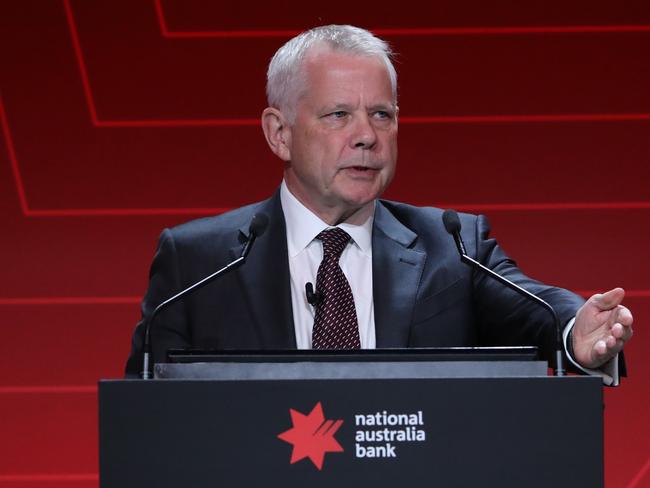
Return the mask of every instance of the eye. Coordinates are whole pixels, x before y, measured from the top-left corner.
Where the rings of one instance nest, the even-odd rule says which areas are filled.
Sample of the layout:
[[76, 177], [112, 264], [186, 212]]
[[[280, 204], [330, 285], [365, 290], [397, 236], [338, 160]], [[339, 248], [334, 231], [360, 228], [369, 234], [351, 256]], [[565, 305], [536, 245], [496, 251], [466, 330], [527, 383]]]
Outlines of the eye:
[[375, 112], [374, 111], [373, 115], [375, 118], [383, 120], [388, 120], [393, 118], [393, 114], [391, 112], [382, 110], [379, 110]]
[[334, 118], [339, 119], [343, 118], [347, 116], [347, 112], [346, 111], [338, 110], [328, 114], [328, 116]]

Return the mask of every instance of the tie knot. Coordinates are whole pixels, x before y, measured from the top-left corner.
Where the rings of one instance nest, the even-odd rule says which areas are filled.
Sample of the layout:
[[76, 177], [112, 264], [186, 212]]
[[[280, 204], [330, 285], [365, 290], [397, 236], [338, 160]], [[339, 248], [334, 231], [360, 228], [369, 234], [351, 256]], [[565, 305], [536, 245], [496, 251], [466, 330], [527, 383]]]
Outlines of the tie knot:
[[324, 257], [334, 256], [338, 259], [351, 238], [349, 234], [343, 230], [337, 227], [325, 230], [318, 234], [316, 238], [322, 241]]

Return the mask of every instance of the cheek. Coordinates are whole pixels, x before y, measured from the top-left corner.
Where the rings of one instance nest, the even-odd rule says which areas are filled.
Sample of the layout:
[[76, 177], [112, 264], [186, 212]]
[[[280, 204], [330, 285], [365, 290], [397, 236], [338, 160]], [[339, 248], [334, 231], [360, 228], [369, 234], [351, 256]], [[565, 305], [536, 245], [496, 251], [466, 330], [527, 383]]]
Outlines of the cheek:
[[291, 149], [291, 160], [295, 167], [307, 170], [314, 165], [314, 161], [318, 160], [317, 147], [313, 142], [312, 135], [308, 132], [303, 132], [294, 135], [293, 142]]
[[319, 139], [318, 143], [314, 145], [313, 153], [317, 158], [323, 172], [334, 172], [338, 167], [340, 162], [345, 159], [347, 145], [342, 142], [340, 137], [334, 137], [330, 136]]
[[391, 153], [392, 153], [396, 155], [397, 151], [397, 131], [395, 130], [390, 130], [386, 135], [386, 142], [388, 148], [389, 146]]

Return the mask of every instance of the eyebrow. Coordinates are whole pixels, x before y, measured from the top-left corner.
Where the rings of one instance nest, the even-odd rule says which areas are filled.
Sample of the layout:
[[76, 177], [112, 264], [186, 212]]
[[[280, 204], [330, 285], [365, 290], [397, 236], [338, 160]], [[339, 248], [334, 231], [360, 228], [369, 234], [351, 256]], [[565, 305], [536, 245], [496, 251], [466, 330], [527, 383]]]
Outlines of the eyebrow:
[[373, 111], [381, 110], [386, 111], [390, 110], [391, 111], [395, 111], [396, 109], [396, 104], [392, 103], [388, 104], [388, 105], [381, 103], [380, 104], [376, 104], [369, 107], [370, 110]]
[[354, 109], [354, 108], [351, 104], [343, 103], [338, 103], [331, 105], [332, 104], [327, 104], [323, 106], [322, 110], [328, 112], [332, 111], [343, 110], [350, 111]]
[[[327, 105], [323, 106], [322, 111], [327, 112], [335, 111], [339, 110], [352, 111], [356, 109], [353, 105], [346, 103], [337, 103], [333, 105]], [[370, 111], [389, 111], [396, 111], [397, 105], [392, 102], [388, 104], [380, 103], [372, 105], [367, 109]]]

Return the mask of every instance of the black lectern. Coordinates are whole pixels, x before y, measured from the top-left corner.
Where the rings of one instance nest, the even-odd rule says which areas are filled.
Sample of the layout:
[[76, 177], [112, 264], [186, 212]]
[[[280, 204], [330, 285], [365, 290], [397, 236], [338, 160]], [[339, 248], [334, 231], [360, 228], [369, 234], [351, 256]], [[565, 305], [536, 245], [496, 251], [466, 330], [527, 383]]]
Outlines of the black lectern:
[[[191, 367], [193, 379], [174, 379], [101, 381], [99, 385], [100, 441], [100, 481], [102, 488], [187, 487], [396, 487], [603, 487], [602, 385], [597, 377], [547, 377], [544, 362], [531, 370], [531, 362], [508, 362], [509, 373], [500, 377], [491, 369], [490, 377], [472, 376], [434, 367], [429, 377], [420, 365], [416, 377], [408, 377], [409, 366], [387, 367], [383, 360], [370, 379], [342, 374], [338, 377], [314, 375], [321, 367], [309, 362], [307, 379], [295, 379], [295, 365], [268, 379], [253, 379], [250, 366], [241, 380], [231, 371], [220, 379], [207, 379], [210, 369], [220, 365], [160, 365], [159, 371]], [[273, 363], [265, 363], [264, 370], [276, 368]], [[459, 361], [458, 368], [467, 368], [467, 361]]]

